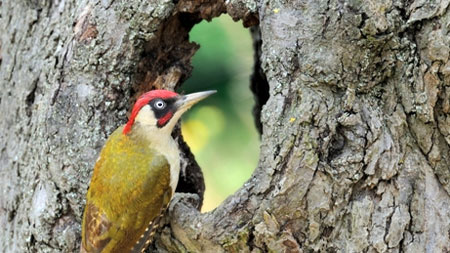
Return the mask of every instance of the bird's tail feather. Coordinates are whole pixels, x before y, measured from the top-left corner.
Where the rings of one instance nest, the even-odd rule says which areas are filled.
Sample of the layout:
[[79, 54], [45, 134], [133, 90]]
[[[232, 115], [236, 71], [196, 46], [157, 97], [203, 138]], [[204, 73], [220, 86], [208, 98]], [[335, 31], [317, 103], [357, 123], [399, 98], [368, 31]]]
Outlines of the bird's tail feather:
[[152, 241], [154, 235], [159, 226], [160, 221], [165, 212], [164, 213], [165, 209], [162, 213], [151, 222], [139, 239], [136, 244], [131, 251], [131, 253], [140, 253], [144, 252], [147, 247], [149, 246]]

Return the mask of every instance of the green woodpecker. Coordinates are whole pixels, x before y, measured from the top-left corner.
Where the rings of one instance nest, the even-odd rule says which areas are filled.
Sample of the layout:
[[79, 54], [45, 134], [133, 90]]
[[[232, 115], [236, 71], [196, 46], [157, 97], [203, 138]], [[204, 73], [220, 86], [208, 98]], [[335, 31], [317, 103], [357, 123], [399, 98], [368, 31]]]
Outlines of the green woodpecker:
[[175, 191], [178, 181], [180, 169], [180, 162], [178, 146], [171, 136], [171, 132], [181, 115], [197, 102], [216, 92], [212, 91], [199, 92], [187, 95], [182, 95], [166, 90], [153, 90], [140, 96], [134, 106], [128, 122], [114, 131], [107, 140], [96, 163], [87, 196], [82, 226], [82, 239], [81, 252], [143, 252], [148, 245], [158, 224], [158, 220], [167, 207]]

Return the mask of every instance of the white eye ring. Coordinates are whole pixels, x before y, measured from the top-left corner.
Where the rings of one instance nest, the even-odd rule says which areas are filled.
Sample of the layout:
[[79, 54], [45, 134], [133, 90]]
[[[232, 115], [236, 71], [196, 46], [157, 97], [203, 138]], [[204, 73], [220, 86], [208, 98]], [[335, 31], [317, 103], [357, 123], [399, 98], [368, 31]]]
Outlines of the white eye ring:
[[154, 108], [160, 109], [164, 109], [166, 107], [166, 103], [164, 101], [160, 100], [158, 101], [156, 101], [154, 105], [156, 107]]

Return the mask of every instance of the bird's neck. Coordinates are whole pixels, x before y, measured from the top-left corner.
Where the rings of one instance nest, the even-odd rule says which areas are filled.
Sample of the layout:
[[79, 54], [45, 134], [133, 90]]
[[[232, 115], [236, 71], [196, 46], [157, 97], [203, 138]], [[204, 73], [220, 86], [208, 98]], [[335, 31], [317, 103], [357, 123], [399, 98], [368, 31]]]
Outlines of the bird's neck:
[[136, 122], [133, 126], [130, 137], [134, 138], [138, 138], [140, 139], [142, 138], [146, 140], [154, 147], [160, 147], [163, 145], [163, 147], [166, 143], [174, 141], [171, 135], [171, 132], [166, 129], [162, 129], [154, 126], [150, 126]]
[[170, 165], [171, 176], [171, 185], [173, 193], [177, 185], [180, 171], [180, 158], [179, 154], [178, 145], [172, 137], [170, 132], [167, 132], [158, 128], [146, 126], [147, 125], [137, 123], [133, 127], [130, 137], [133, 138], [145, 138], [149, 143], [150, 148], [154, 149], [162, 155], [164, 155], [168, 161]]

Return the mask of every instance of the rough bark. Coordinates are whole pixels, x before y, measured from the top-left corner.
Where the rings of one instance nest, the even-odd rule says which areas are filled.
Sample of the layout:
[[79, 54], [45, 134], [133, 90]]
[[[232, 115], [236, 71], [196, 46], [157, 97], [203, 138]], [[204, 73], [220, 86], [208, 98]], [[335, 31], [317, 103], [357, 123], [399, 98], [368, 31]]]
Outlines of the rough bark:
[[162, 252], [443, 252], [450, 251], [450, 38], [450, 1], [399, 0], [257, 1], [241, 0], [219, 1], [160, 0], [42, 1], [1, 1], [0, 40], [1, 119], [0, 124], [0, 188], [2, 195], [0, 202], [0, 247], [7, 252], [72, 252], [79, 246], [81, 213], [92, 167], [107, 135], [126, 120], [126, 114], [137, 94], [154, 87], [174, 89], [190, 75], [190, 60], [198, 46], [188, 41], [188, 31], [202, 19], [210, 19], [225, 12], [253, 28], [256, 62], [251, 88], [256, 94], [256, 121], [262, 129], [260, 161], [251, 178], [233, 195], [212, 212], [202, 214], [197, 210], [201, 204], [203, 185], [201, 174], [186, 146], [184, 164], [188, 175], [196, 175], [194, 180], [184, 180], [170, 207], [153, 249]]

